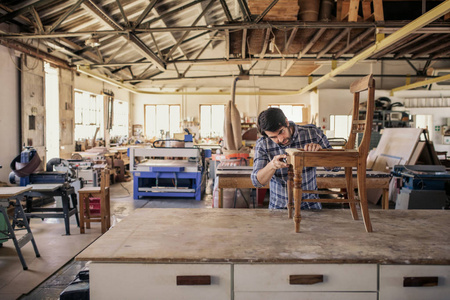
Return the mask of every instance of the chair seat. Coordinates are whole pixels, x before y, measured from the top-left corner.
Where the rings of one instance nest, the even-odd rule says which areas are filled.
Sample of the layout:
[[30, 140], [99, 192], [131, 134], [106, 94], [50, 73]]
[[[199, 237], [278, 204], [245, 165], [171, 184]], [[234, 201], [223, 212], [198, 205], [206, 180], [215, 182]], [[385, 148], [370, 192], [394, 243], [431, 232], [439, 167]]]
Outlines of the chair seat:
[[[101, 187], [85, 187], [81, 189], [80, 188], [79, 192], [90, 193], [100, 193], [101, 191]], [[109, 187], [105, 187], [105, 189], [109, 189]]]

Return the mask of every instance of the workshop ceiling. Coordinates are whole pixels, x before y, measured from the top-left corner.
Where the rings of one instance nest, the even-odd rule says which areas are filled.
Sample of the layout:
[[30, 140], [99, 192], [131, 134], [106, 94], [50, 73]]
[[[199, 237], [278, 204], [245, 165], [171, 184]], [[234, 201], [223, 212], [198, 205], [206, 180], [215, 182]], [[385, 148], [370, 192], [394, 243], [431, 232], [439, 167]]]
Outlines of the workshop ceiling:
[[[431, 71], [437, 68], [450, 68], [450, 19], [448, 6], [441, 8], [447, 1], [324, 0], [320, 1], [274, 0], [55, 0], [38, 0], [16, 1], [0, 1], [0, 44], [30, 55], [41, 57], [57, 65], [83, 70], [141, 88], [168, 86], [199, 86], [199, 82], [205, 82], [204, 86], [221, 86], [215, 79], [231, 78], [240, 75], [249, 75], [254, 78], [302, 78], [323, 76], [341, 64], [353, 59], [380, 41], [408, 25], [415, 25], [415, 20], [431, 10], [438, 9], [438, 17], [426, 19], [416, 30], [406, 31], [392, 42], [364, 57], [359, 63], [377, 63], [385, 61], [406, 66], [413, 78], [431, 78], [436, 75]], [[364, 75], [349, 67], [341, 76], [353, 77]], [[393, 77], [407, 75], [384, 72], [383, 67], [377, 76]]]

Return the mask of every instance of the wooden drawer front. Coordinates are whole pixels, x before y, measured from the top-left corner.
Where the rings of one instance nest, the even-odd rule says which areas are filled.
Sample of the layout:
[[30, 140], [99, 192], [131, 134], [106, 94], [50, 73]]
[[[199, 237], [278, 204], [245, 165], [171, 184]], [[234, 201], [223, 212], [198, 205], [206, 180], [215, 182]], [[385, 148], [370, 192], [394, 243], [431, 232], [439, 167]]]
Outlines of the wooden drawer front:
[[[234, 288], [236, 292], [245, 291], [314, 291], [377, 291], [377, 265], [367, 264], [279, 264], [275, 265], [265, 264], [237, 264], [234, 270]], [[323, 275], [323, 282], [310, 281], [306, 280], [303, 284], [290, 284], [290, 277], [294, 275]]]
[[[393, 299], [397, 300], [406, 299], [410, 300], [419, 299], [446, 300], [450, 299], [450, 265], [443, 266], [409, 265], [382, 265], [380, 268], [380, 300], [384, 300]], [[405, 285], [414, 285], [412, 286], [403, 286]]]
[[[231, 299], [231, 265], [223, 264], [142, 264], [120, 263], [94, 263], [90, 264], [90, 299], [97, 299], [195, 299]], [[210, 284], [206, 281], [209, 275]], [[177, 276], [178, 280], [179, 285], [177, 285]]]
[[235, 295], [234, 300], [299, 300], [299, 299], [306, 300], [377, 300], [379, 295], [375, 292], [341, 292], [337, 293], [333, 292], [236, 292]]

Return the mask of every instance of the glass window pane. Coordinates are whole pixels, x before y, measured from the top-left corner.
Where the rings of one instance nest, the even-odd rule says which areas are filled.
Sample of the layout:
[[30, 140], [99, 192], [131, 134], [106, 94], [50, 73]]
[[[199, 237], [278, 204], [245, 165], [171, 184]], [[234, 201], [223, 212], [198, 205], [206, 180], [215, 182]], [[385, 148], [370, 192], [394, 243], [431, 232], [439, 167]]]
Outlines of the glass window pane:
[[223, 129], [224, 127], [224, 112], [225, 106], [223, 105], [214, 105], [212, 106], [211, 115], [211, 127], [212, 131], [211, 133], [211, 137], [223, 137], [224, 133]]
[[169, 105], [157, 105], [156, 108], [156, 131], [159, 137], [162, 133], [162, 137], [165, 138], [166, 136], [166, 132], [170, 131], [169, 130]]
[[209, 105], [201, 105], [200, 108], [200, 129], [201, 137], [204, 138], [210, 136], [211, 130], [211, 106]]
[[152, 138], [156, 136], [156, 127], [155, 123], [156, 117], [156, 106], [154, 105], [146, 105], [145, 108], [145, 133], [148, 138]]
[[172, 134], [181, 132], [180, 127], [180, 106], [178, 105], [174, 105], [170, 106], [170, 134], [172, 138], [173, 136], [174, 135]]

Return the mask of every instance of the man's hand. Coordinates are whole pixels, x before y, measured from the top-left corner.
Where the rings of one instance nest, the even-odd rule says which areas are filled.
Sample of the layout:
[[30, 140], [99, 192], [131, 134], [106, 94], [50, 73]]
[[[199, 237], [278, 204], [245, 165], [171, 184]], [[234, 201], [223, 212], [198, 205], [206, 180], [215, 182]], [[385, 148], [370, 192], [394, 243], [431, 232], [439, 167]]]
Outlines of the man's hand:
[[276, 155], [272, 160], [270, 163], [273, 170], [281, 169], [282, 168], [286, 168], [290, 166], [286, 163], [286, 159], [287, 155], [285, 154], [281, 154], [283, 155]]
[[304, 151], [310, 151], [312, 152], [317, 151], [323, 148], [318, 144], [311, 143], [306, 145], [305, 144]]

